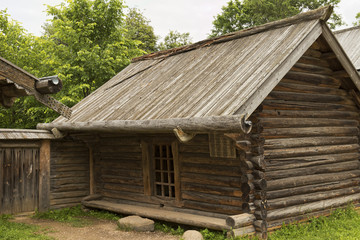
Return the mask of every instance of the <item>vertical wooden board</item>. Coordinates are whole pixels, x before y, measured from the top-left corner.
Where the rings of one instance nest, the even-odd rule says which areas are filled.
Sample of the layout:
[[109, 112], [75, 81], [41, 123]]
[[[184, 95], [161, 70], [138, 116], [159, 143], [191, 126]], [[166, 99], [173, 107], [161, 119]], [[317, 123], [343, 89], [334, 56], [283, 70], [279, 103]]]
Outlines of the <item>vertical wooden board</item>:
[[151, 181], [152, 183], [151, 179], [150, 170], [151, 172], [150, 165], [149, 144], [147, 142], [143, 141], [141, 141], [142, 155], [142, 165], [143, 175], [144, 191], [144, 195], [149, 196], [151, 196], [152, 192]]
[[178, 141], [177, 143], [176, 141], [172, 143], [172, 150], [174, 165], [174, 173], [175, 191], [175, 195], [176, 201], [179, 205], [180, 204], [181, 198], [181, 192], [180, 185], [181, 187], [180, 170], [180, 164], [178, 150]]
[[26, 207], [25, 197], [26, 192], [26, 188], [25, 184], [26, 180], [25, 170], [25, 166], [26, 156], [25, 158], [26, 153], [23, 153], [23, 155], [21, 159], [20, 158], [19, 167], [19, 188], [20, 192], [19, 192], [21, 199], [21, 211], [25, 211]]
[[2, 214], [3, 204], [3, 194], [4, 176], [4, 149], [2, 148], [0, 148], [0, 214]]
[[19, 162], [22, 157], [22, 149], [20, 148], [14, 148], [14, 157], [12, 166], [12, 176], [14, 184], [13, 187], [12, 192], [13, 190], [13, 211], [14, 213], [18, 213], [21, 212], [21, 207], [20, 188], [19, 190], [20, 185], [19, 178], [20, 180], [19, 171], [20, 167]]
[[43, 140], [40, 148], [39, 161], [39, 171], [40, 169], [39, 176], [39, 211], [46, 211], [50, 206], [50, 140]]
[[24, 212], [31, 211], [33, 205], [32, 196], [32, 178], [33, 170], [32, 155], [28, 153], [30, 152], [25, 151], [24, 156], [24, 182], [25, 190], [23, 204], [23, 210]]
[[4, 171], [4, 195], [2, 213], [5, 214], [11, 214], [12, 212], [12, 205], [11, 201], [12, 197], [11, 172], [12, 148], [8, 148], [6, 150], [5, 148]]
[[32, 151], [32, 159], [34, 159], [34, 163], [35, 169], [33, 177], [35, 182], [33, 186], [34, 186], [34, 192], [33, 190], [34, 198], [34, 210], [38, 208], [39, 202], [39, 185], [40, 167], [40, 163], [39, 148], [33, 148]]
[[89, 146], [89, 187], [90, 195], [95, 193], [94, 190], [94, 164], [93, 151], [93, 147], [91, 146]]

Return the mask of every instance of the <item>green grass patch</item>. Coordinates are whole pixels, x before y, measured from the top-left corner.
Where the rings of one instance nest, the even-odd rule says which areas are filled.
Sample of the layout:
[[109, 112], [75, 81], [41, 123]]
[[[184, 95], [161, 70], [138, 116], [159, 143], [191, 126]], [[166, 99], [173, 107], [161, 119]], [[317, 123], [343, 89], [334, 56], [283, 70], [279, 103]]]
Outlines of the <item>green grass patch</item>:
[[36, 212], [33, 218], [38, 219], [46, 219], [61, 222], [68, 223], [75, 227], [81, 227], [86, 226], [90, 224], [92, 219], [97, 219], [112, 220], [116, 221], [122, 217], [119, 215], [105, 211], [92, 210], [88, 211], [83, 211], [80, 205], [74, 207], [55, 210], [50, 210], [46, 212]]
[[297, 240], [356, 240], [360, 239], [360, 215], [351, 205], [345, 209], [338, 209], [333, 212], [330, 216], [326, 217], [312, 218], [308, 222], [300, 224], [292, 224], [287, 226], [283, 226], [281, 230], [275, 231], [269, 238], [269, 240], [289, 240], [287, 239]]
[[54, 239], [44, 235], [45, 231], [46, 230], [39, 227], [21, 223], [10, 222], [9, 220], [13, 217], [9, 215], [0, 215], [0, 239], [5, 240], [47, 240]]

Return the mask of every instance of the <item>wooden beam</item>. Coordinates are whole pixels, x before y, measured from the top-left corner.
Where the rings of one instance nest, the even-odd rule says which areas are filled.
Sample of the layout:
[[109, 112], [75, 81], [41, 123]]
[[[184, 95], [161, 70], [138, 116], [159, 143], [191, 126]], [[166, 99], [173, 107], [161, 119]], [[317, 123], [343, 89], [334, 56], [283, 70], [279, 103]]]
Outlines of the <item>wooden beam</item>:
[[40, 168], [39, 177], [39, 205], [38, 207], [39, 211], [45, 211], [49, 209], [50, 205], [50, 140], [43, 140], [40, 149], [40, 165], [39, 170]]
[[113, 133], [126, 132], [149, 133], [173, 133], [173, 129], [180, 127], [184, 132], [191, 133], [225, 132], [236, 132], [243, 135], [248, 134], [251, 130], [251, 122], [245, 120], [245, 116], [241, 115], [232, 115], [228, 116], [217, 116], [207, 117], [185, 118], [161, 119], [139, 120], [114, 120], [110, 121], [78, 122], [47, 123], [37, 124], [37, 129], [45, 129], [50, 130], [55, 127], [61, 131], [68, 131], [73, 132], [77, 131], [90, 132], [109, 132]]
[[36, 90], [41, 93], [44, 94], [51, 94], [59, 92], [62, 88], [62, 83], [61, 79], [58, 78], [58, 76], [52, 76], [48, 77], [40, 78], [39, 81], [36, 81], [35, 86]]

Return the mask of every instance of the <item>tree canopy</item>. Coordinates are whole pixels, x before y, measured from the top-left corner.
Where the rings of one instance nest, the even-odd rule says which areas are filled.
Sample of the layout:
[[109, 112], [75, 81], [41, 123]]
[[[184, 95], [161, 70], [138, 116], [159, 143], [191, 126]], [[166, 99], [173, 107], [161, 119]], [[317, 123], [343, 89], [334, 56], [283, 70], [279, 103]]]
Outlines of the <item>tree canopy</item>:
[[143, 50], [148, 53], [155, 52], [157, 49], [156, 45], [158, 38], [155, 34], [152, 26], [150, 26], [150, 21], [144, 17], [143, 13], [139, 9], [133, 8], [129, 8], [125, 21], [126, 37], [130, 39], [140, 41], [139, 48]]
[[[236, 31], [273, 21], [289, 17], [305, 11], [315, 9], [321, 6], [330, 5], [336, 7], [341, 0], [242, 0], [230, 0], [226, 5], [222, 7], [222, 12], [216, 16], [213, 22], [213, 27], [210, 36], [217, 36]], [[332, 29], [340, 25], [344, 24], [340, 16], [334, 12], [331, 17], [328, 23]]]
[[354, 26], [359, 26], [360, 24], [360, 11], [359, 14], [358, 12], [356, 16], [355, 19], [356, 17], [356, 22], [353, 23]]
[[178, 47], [190, 44], [192, 43], [191, 40], [190, 33], [181, 33], [177, 31], [174, 31], [170, 30], [170, 32], [165, 36], [164, 41], [159, 44], [159, 50], [164, 50]]

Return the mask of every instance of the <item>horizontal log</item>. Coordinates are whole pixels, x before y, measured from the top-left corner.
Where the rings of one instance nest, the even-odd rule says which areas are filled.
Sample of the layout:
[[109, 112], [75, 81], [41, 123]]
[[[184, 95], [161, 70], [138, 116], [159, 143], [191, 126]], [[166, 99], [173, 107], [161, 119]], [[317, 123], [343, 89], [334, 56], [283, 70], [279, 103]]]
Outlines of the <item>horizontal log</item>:
[[181, 162], [186, 163], [204, 164], [209, 165], [215, 166], [217, 165], [228, 166], [232, 166], [236, 167], [240, 165], [240, 159], [222, 158], [218, 158], [209, 157], [209, 153], [205, 154], [201, 153], [181, 153]]
[[[351, 153], [346, 153], [318, 155], [308, 156], [296, 157], [284, 158], [270, 159], [267, 161], [266, 168], [269, 171], [289, 169], [305, 167], [312, 166], [344, 162], [360, 158], [360, 153], [356, 152], [349, 152]], [[261, 177], [264, 178], [266, 177]]]
[[358, 186], [353, 186], [349, 188], [348, 188], [332, 190], [328, 191], [311, 193], [301, 195], [297, 195], [288, 197], [280, 198], [269, 200], [267, 202], [268, 206], [267, 210], [270, 211], [269, 210], [288, 207], [290, 206], [303, 204], [322, 200], [326, 199], [330, 199], [346, 195], [349, 195], [360, 192], [360, 187]]
[[74, 198], [87, 196], [89, 193], [89, 191], [87, 190], [84, 190], [80, 191], [71, 191], [55, 193], [53, 191], [50, 195], [50, 199], [52, 200], [57, 199], [61, 199]]
[[217, 186], [208, 185], [192, 183], [185, 183], [185, 182], [181, 184], [181, 190], [184, 191], [194, 191], [211, 194], [219, 195], [223, 196], [238, 197], [242, 197], [242, 193], [240, 189], [238, 188], [231, 187]]
[[217, 186], [234, 187], [241, 187], [241, 185], [240, 176], [236, 177], [222, 176], [210, 175], [195, 173], [185, 173], [181, 172], [181, 180], [182, 182], [191, 183], [195, 183], [200, 184]]
[[130, 185], [122, 184], [106, 183], [102, 185], [102, 187], [104, 191], [109, 190], [120, 191], [120, 192], [124, 191], [126, 192], [141, 193], [139, 194], [144, 193], [144, 187], [142, 186]]
[[316, 58], [320, 58], [322, 56], [322, 52], [313, 48], [309, 48], [309, 50], [308, 48], [304, 54], [306, 56], [314, 57]]
[[264, 110], [260, 113], [256, 113], [257, 117], [260, 118], [272, 117], [279, 118], [279, 116], [291, 118], [317, 118], [338, 119], [358, 119], [360, 114], [356, 111], [329, 111], [326, 109], [322, 109], [318, 111], [305, 110], [301, 111], [291, 110], [285, 110], [275, 109], [273, 110]]
[[288, 217], [302, 215], [313, 211], [324, 210], [324, 209], [337, 207], [349, 204], [349, 202], [358, 202], [360, 198], [360, 193], [350, 195], [336, 198], [324, 200], [300, 205], [288, 207], [275, 210], [269, 211], [268, 212], [267, 220], [271, 220], [280, 219]]
[[347, 96], [343, 96], [327, 94], [316, 93], [312, 94], [311, 93], [291, 92], [277, 91], [273, 90], [267, 97], [267, 99], [272, 100], [296, 101], [301, 102], [314, 102], [319, 103], [319, 102], [336, 104], [347, 105], [355, 106], [356, 104], [355, 103], [352, 99]]
[[37, 91], [43, 94], [53, 94], [59, 92], [62, 88], [62, 83], [61, 79], [58, 78], [58, 76], [50, 76], [48, 77], [40, 78], [38, 82], [37, 80], [35, 83], [35, 87]]
[[355, 112], [357, 109], [357, 107], [352, 105], [339, 104], [322, 102], [311, 102], [301, 101], [303, 102], [295, 101], [287, 101], [279, 100], [265, 99], [262, 104], [265, 111], [266, 110], [282, 110], [303, 111], [312, 111], [316, 110], [318, 111], [322, 111], [326, 110], [327, 111], [331, 110], [334, 111], [351, 112]]
[[181, 196], [182, 200], [190, 200], [198, 202], [202, 202], [206, 203], [219, 205], [236, 206], [240, 206], [243, 202], [241, 198], [237, 197], [225, 196], [198, 192], [182, 190]]
[[143, 185], [143, 178], [137, 178], [121, 176], [107, 175], [103, 175], [100, 177], [100, 181], [103, 183], [110, 183], [121, 184], [125, 184], [141, 186]]
[[241, 183], [245, 183], [252, 182], [254, 180], [254, 176], [251, 174], [245, 174], [241, 176]]
[[266, 139], [271, 138], [279, 138], [302, 137], [309, 137], [314, 136], [312, 137], [321, 136], [329, 136], [333, 137], [334, 135], [337, 136], [355, 136], [359, 134], [359, 131], [357, 127], [306, 127], [302, 128], [280, 128], [264, 129], [263, 133], [260, 135]]
[[241, 189], [243, 196], [246, 196], [252, 192], [255, 188], [254, 184], [250, 182], [246, 183], [244, 183], [241, 185]]
[[263, 220], [258, 220], [254, 221], [254, 227], [256, 231], [262, 233], [267, 232], [267, 222]]
[[290, 127], [294, 128], [301, 127], [320, 127], [333, 126], [354, 127], [358, 127], [359, 124], [357, 119], [352, 120], [352, 119], [345, 120], [341, 119], [316, 118], [288, 118], [283, 117], [279, 118], [261, 118], [260, 121], [264, 128], [280, 128], [285, 127], [283, 128]]
[[293, 157], [306, 156], [313, 155], [334, 154], [339, 153], [354, 152], [358, 152], [359, 148], [359, 144], [348, 144], [344, 145], [333, 145], [321, 146], [303, 147], [295, 148], [273, 149], [265, 150], [264, 155], [267, 160], [269, 159], [276, 158], [286, 158]]
[[74, 191], [81, 190], [89, 188], [89, 184], [87, 183], [72, 183], [70, 184], [62, 185], [58, 185], [52, 184], [51, 187], [51, 192], [54, 193], [70, 191]]
[[242, 237], [246, 235], [253, 235], [255, 233], [255, 229], [254, 226], [247, 226], [245, 227], [233, 229], [232, 230], [228, 232], [228, 237], [231, 238]]
[[326, 60], [317, 58], [315, 57], [307, 56], [303, 55], [298, 61], [298, 63], [303, 63], [307, 64], [316, 65], [324, 67], [329, 67], [329, 63]]
[[301, 72], [289, 71], [284, 77], [282, 81], [285, 82], [314, 85], [324, 87], [330, 87], [337, 88], [341, 85], [341, 81], [337, 79], [330, 76], [322, 75], [324, 74], [309, 73]]
[[199, 117], [189, 118], [158, 119], [146, 120], [119, 120], [91, 122], [80, 122], [46, 123], [38, 124], [36, 128], [50, 130], [55, 127], [61, 131], [69, 132], [67, 131], [98, 132], [110, 132], [114, 133], [123, 132], [156, 133], [173, 133], [174, 128], [180, 128], [185, 132], [207, 133], [217, 131], [227, 131], [248, 134], [251, 129], [251, 124], [245, 120], [245, 116], [241, 115], [230, 115], [226, 116]]
[[315, 64], [309, 64], [297, 62], [291, 69], [291, 71], [298, 72], [304, 72], [320, 74], [331, 75], [333, 71], [332, 70], [330, 67], [326, 67]]
[[255, 187], [255, 189], [260, 190], [265, 190], [267, 187], [267, 181], [264, 179], [255, 179], [253, 182], [253, 183]]
[[281, 92], [293, 93], [314, 94], [320, 94], [335, 95], [339, 96], [346, 97], [350, 100], [352, 98], [349, 98], [347, 91], [343, 89], [332, 88], [324, 87], [312, 86], [310, 89], [308, 85], [307, 85], [292, 83], [280, 82], [274, 89], [274, 91]]
[[199, 164], [187, 163], [183, 163], [181, 166], [181, 172], [188, 173], [200, 173], [212, 175], [217, 175], [230, 176], [234, 177], [239, 176], [239, 175], [241, 171], [240, 166], [239, 167], [229, 166], [225, 166], [217, 165], [216, 167], [209, 165]]
[[359, 142], [358, 136], [331, 137], [330, 136], [325, 138], [323, 137], [312, 137], [294, 138], [290, 138], [270, 139], [266, 139], [264, 146], [265, 149], [279, 149], [300, 147], [321, 146], [327, 145], [350, 144], [355, 144]]
[[348, 171], [355, 169], [359, 169], [360, 165], [360, 164], [359, 160], [351, 160], [353, 161], [345, 162], [335, 163], [324, 165], [308, 167], [289, 169], [282, 170], [268, 171], [266, 175], [267, 180], [270, 180], [287, 178], [295, 176], [301, 176], [318, 174], [327, 173], [334, 173]]
[[212, 204], [194, 201], [188, 200], [184, 200], [183, 202], [182, 200], [183, 206], [184, 208], [188, 208], [198, 210], [209, 212], [219, 213], [224, 214], [232, 214], [232, 215], [241, 213], [243, 212], [241, 207], [232, 206], [224, 205]]
[[284, 179], [272, 180], [267, 181], [267, 191], [276, 190], [287, 188], [297, 187], [307, 185], [323, 183], [330, 182], [338, 181], [342, 181], [360, 176], [360, 170], [352, 170], [354, 171], [350, 171], [338, 173], [333, 173], [321, 174], [301, 176], [297, 176], [289, 178]]
[[354, 178], [352, 179], [323, 183], [307, 185], [298, 187], [282, 189], [281, 190], [267, 191], [267, 197], [268, 201], [274, 199], [292, 196], [310, 193], [316, 192], [329, 191], [360, 185], [360, 179], [358, 178]]

